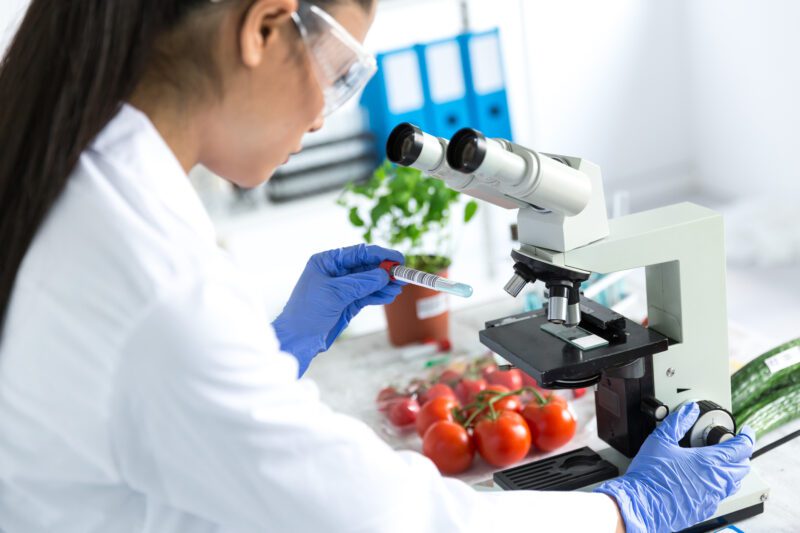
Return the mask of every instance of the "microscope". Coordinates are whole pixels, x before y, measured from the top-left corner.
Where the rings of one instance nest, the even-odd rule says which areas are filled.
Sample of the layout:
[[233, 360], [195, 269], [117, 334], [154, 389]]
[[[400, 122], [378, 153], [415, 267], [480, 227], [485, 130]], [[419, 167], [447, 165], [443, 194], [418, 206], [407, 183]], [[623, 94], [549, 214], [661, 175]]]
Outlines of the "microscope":
[[[387, 157], [396, 164], [413, 167], [444, 181], [450, 188], [503, 208], [518, 210], [519, 249], [511, 251], [514, 272], [504, 289], [515, 298], [528, 283], [544, 282], [548, 301], [543, 309], [488, 321], [479, 338], [485, 346], [537, 380], [543, 388], [564, 389], [594, 386], [598, 437], [609, 446], [597, 451], [584, 448], [495, 473], [495, 484], [506, 490], [590, 490], [600, 482], [623, 473], [655, 425], [686, 401], [697, 401], [702, 414], [680, 443], [686, 447], [713, 445], [734, 437], [737, 428], [730, 411], [731, 404], [726, 299], [726, 273], [722, 216], [696, 204], [682, 203], [608, 220], [600, 167], [578, 157], [540, 153], [503, 139], [490, 139], [474, 129], [461, 129], [449, 141], [428, 134], [408, 123], [396, 126], [387, 143]], [[593, 273], [605, 274], [645, 267], [648, 322], [647, 328], [582, 295], [581, 285]], [[736, 494], [721, 502], [713, 518], [689, 530], [708, 531], [762, 512], [769, 489], [756, 473], [751, 471]]]

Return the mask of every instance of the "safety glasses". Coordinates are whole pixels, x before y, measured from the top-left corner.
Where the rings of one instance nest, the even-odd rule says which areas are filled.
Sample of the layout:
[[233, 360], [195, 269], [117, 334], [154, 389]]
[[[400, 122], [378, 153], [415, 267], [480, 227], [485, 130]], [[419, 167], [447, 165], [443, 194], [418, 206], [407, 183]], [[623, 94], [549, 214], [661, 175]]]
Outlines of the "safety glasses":
[[324, 115], [327, 116], [340, 107], [362, 89], [377, 71], [376, 61], [350, 33], [330, 15], [318, 7], [301, 0], [297, 11], [292, 16], [309, 54], [312, 65], [325, 99]]

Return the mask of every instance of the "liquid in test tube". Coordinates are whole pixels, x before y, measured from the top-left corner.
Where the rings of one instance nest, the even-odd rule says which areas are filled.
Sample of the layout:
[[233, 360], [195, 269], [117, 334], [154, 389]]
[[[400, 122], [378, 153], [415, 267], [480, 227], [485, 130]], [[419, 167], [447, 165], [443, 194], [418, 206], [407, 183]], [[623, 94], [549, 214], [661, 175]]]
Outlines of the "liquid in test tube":
[[453, 281], [437, 275], [424, 272], [401, 265], [397, 262], [385, 261], [379, 266], [389, 273], [390, 277], [397, 280], [466, 298], [470, 297], [473, 292], [473, 288], [466, 284]]

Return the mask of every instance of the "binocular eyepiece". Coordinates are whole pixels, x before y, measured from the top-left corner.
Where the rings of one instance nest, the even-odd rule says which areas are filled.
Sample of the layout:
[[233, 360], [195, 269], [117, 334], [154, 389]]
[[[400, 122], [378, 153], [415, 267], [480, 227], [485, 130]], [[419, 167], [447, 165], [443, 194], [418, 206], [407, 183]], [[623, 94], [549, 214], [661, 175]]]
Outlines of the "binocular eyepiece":
[[394, 163], [403, 166], [411, 166], [415, 164], [422, 152], [424, 146], [425, 136], [421, 129], [414, 125], [409, 123], [404, 123], [397, 126], [391, 133], [386, 146], [386, 151], [388, 159]]
[[591, 197], [592, 185], [587, 175], [571, 167], [564, 161], [557, 160], [501, 139], [489, 139], [480, 132], [471, 128], [460, 129], [449, 141], [423, 132], [420, 128], [408, 123], [402, 123], [393, 130], [387, 142], [386, 150], [389, 160], [399, 165], [413, 167], [445, 180], [453, 188], [507, 208], [509, 201], [517, 202], [516, 207], [531, 205], [541, 209], [556, 211], [568, 216], [576, 215], [586, 207]]

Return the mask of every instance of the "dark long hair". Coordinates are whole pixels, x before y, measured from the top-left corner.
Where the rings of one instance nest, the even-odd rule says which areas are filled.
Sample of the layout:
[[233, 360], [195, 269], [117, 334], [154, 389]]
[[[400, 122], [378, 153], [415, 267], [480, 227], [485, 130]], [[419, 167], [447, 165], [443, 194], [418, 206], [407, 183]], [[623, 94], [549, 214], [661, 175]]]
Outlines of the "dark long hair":
[[[124, 101], [129, 98], [149, 67], [160, 63], [173, 64], [157, 46], [159, 37], [177, 27], [194, 12], [226, 9], [233, 1], [214, 3], [210, 0], [33, 0], [0, 66], [0, 336], [17, 274], [24, 257], [39, 227], [63, 189], [82, 152], [115, 115]], [[208, 68], [207, 74], [213, 74], [211, 34], [189, 40], [189, 47], [174, 53], [194, 56], [179, 58], [188, 64]], [[353, 1], [368, 11], [374, 0], [311, 0], [316, 4], [324, 6]], [[174, 83], [175, 72], [165, 73], [164, 77]]]
[[33, 0], [0, 66], [0, 334], [16, 276], [30, 243], [49, 210], [62, 191], [81, 153], [117, 112], [122, 102], [131, 95], [145, 67], [155, 36], [178, 22], [189, 4], [199, 4], [207, 0]]

